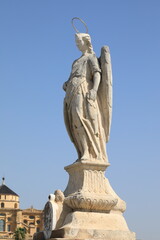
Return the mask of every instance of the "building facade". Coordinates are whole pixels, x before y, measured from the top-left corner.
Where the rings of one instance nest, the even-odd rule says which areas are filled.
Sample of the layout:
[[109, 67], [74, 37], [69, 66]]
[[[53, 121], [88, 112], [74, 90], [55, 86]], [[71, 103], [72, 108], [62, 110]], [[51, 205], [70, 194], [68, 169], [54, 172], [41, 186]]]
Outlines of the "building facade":
[[12, 238], [16, 229], [20, 227], [21, 228], [25, 228], [27, 234], [29, 238], [32, 237], [35, 232], [37, 232], [42, 231], [43, 227], [43, 212], [44, 211], [35, 209], [32, 207], [27, 209], [21, 210], [20, 207], [19, 197], [16, 193], [6, 186], [4, 182], [4, 177], [2, 183], [0, 187], [0, 239], [7, 238]]

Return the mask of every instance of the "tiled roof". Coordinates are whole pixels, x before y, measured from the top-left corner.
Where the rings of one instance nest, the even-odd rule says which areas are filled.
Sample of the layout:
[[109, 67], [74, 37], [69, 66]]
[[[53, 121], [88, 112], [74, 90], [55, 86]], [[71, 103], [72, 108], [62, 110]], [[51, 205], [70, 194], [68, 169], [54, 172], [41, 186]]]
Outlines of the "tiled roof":
[[18, 196], [18, 195], [4, 184], [3, 183], [0, 187], [0, 194], [13, 195]]

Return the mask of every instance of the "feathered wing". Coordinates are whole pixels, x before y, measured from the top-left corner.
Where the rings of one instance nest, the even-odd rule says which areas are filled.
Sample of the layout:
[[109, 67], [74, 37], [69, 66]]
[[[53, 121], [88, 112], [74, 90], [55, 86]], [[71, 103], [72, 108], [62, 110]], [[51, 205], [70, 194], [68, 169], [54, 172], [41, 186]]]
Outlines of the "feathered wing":
[[109, 140], [111, 124], [112, 114], [112, 75], [111, 60], [109, 48], [108, 46], [103, 46], [101, 50], [101, 55], [99, 59], [100, 64], [102, 72], [101, 82], [99, 88], [98, 93], [100, 104], [101, 113], [102, 117], [102, 121], [103, 127], [105, 131], [106, 142], [110, 141]]

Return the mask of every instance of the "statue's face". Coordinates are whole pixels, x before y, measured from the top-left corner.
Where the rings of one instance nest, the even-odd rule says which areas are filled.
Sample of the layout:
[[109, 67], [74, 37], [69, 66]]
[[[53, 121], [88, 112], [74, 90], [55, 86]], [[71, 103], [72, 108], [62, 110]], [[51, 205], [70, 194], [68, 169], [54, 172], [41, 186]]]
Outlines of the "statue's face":
[[82, 38], [78, 38], [77, 36], [76, 40], [76, 44], [78, 48], [81, 52], [84, 52], [86, 49], [87, 48], [83, 39]]

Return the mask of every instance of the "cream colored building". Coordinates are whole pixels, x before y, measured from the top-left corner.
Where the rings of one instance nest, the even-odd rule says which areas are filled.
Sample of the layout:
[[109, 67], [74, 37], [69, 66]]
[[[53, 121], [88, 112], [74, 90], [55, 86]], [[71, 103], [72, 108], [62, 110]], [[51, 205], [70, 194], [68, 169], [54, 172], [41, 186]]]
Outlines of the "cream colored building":
[[4, 177], [2, 183], [0, 187], [0, 239], [13, 237], [14, 232], [17, 228], [22, 227], [20, 228], [25, 228], [27, 233], [29, 237], [32, 237], [35, 232], [37, 232], [42, 231], [43, 227], [43, 212], [44, 211], [35, 209], [32, 207], [27, 209], [21, 210], [20, 207], [19, 197], [16, 193], [6, 186], [4, 182]]

